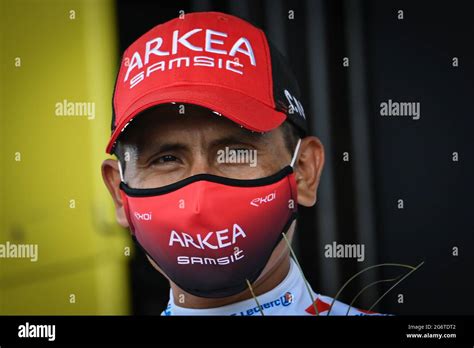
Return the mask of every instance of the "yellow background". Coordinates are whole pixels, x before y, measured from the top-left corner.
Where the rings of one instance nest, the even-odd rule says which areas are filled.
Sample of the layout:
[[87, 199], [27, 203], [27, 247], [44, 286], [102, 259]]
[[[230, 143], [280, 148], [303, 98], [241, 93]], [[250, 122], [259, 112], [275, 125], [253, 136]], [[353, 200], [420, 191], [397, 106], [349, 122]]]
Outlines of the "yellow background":
[[[0, 314], [129, 314], [129, 291], [127, 266], [130, 256], [125, 252], [132, 247], [128, 233], [116, 224], [112, 201], [101, 179], [100, 165], [105, 156], [105, 146], [110, 133], [111, 99], [117, 64], [117, 45], [114, 2], [109, 0], [41, 1], [26, 1], [2, 0], [0, 10], [1, 75], [0, 86], [0, 243], [38, 244], [38, 262], [32, 262], [28, 259], [0, 258]], [[72, 102], [95, 102], [95, 119], [91, 120], [84, 116], [56, 116], [56, 104], [66, 100]], [[16, 66], [17, 58], [21, 58], [21, 66]], [[15, 159], [19, 152], [21, 161]]]

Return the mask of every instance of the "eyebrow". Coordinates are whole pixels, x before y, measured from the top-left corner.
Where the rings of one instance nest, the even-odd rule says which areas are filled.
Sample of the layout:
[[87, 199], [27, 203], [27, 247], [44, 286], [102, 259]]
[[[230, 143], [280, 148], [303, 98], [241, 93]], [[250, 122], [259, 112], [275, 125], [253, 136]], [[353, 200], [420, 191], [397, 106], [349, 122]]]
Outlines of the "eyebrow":
[[[251, 134], [243, 133], [245, 134], [223, 136], [214, 140], [210, 142], [209, 147], [212, 148], [235, 144], [241, 144], [255, 142], [260, 142], [261, 140], [260, 134]], [[165, 142], [161, 144], [153, 144], [146, 152], [150, 154], [150, 155], [165, 152], [183, 151], [187, 151], [190, 149], [190, 145], [177, 141], [175, 142]]]
[[184, 143], [174, 142], [166, 142], [168, 143], [158, 144], [154, 146], [150, 149], [150, 153], [159, 153], [164, 152], [179, 151], [183, 151], [189, 149], [189, 146], [185, 145]]
[[216, 147], [234, 144], [238, 144], [254, 142], [258, 142], [262, 139], [258, 135], [252, 136], [254, 135], [246, 134], [241, 134], [240, 136], [234, 135], [225, 136], [214, 140], [210, 142], [210, 147]]

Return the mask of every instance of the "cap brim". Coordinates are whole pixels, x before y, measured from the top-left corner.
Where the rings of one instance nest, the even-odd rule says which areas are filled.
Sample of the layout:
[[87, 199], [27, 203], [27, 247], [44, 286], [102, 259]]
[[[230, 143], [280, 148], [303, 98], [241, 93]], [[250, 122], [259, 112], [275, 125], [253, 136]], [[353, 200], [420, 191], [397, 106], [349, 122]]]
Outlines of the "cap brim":
[[117, 139], [124, 128], [132, 119], [140, 113], [151, 107], [171, 102], [193, 104], [208, 108], [221, 114], [232, 121], [252, 131], [265, 132], [272, 130], [276, 128], [283, 123], [286, 118], [285, 114], [276, 110], [271, 106], [263, 103], [247, 95], [241, 93], [235, 90], [211, 85], [181, 85], [163, 88], [152, 92], [142, 97], [129, 107], [125, 113], [126, 117], [122, 119], [115, 129], [107, 146], [106, 151], [110, 154]]

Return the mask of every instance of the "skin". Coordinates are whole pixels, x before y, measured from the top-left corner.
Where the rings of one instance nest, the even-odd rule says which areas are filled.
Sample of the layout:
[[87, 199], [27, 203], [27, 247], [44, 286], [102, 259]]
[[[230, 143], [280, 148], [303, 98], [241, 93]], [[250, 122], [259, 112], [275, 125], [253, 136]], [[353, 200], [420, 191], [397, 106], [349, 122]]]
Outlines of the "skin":
[[[224, 117], [215, 114], [206, 109], [186, 104], [184, 114], [177, 113], [178, 105], [163, 105], [144, 112], [128, 126], [124, 135], [125, 150], [130, 153], [130, 159], [126, 164], [124, 178], [130, 187], [139, 188], [151, 188], [163, 186], [197, 174], [204, 173], [239, 179], [253, 179], [268, 176], [275, 173], [290, 163], [292, 155], [285, 146], [284, 135], [281, 127], [263, 134], [249, 131]], [[318, 138], [309, 135], [302, 140], [295, 167], [298, 196], [298, 204], [309, 207], [316, 203], [318, 186], [324, 162], [324, 149]], [[285, 278], [289, 271], [290, 262], [289, 249], [283, 239], [273, 252], [261, 275], [252, 285], [253, 291], [257, 296], [274, 288]], [[182, 290], [168, 278], [173, 291], [175, 303], [187, 308], [209, 308], [222, 306], [251, 298], [251, 293], [249, 289], [233, 296], [213, 299], [196, 297]], [[129, 227], [119, 190], [120, 179], [117, 160], [107, 159], [102, 163], [102, 176], [115, 204], [117, 222], [125, 228]], [[257, 150], [257, 167], [252, 167], [247, 164], [226, 164], [217, 162], [217, 151], [227, 146], [232, 149], [248, 149]], [[295, 221], [288, 230], [287, 236], [291, 240], [294, 233]], [[166, 277], [162, 270], [150, 259], [152, 265]]]

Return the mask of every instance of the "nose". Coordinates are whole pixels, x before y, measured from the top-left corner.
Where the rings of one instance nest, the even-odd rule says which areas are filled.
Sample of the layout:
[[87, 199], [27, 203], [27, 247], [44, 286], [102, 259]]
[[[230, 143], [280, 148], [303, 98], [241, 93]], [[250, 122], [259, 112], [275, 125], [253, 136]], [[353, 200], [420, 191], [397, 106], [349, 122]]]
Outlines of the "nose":
[[189, 171], [189, 176], [193, 176], [199, 174], [212, 174], [212, 167], [209, 162], [207, 157], [205, 154], [199, 153], [201, 154], [195, 154], [191, 165]]
[[[199, 154], [194, 157], [192, 164], [190, 167], [190, 171], [188, 175], [192, 176], [200, 174], [212, 174], [212, 167], [209, 162], [205, 155]], [[191, 199], [191, 209], [194, 214], [199, 215], [201, 210], [202, 199], [204, 199], [204, 186], [202, 182], [195, 186], [195, 190]]]

